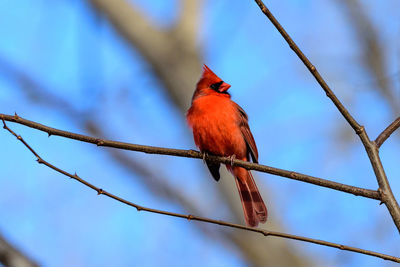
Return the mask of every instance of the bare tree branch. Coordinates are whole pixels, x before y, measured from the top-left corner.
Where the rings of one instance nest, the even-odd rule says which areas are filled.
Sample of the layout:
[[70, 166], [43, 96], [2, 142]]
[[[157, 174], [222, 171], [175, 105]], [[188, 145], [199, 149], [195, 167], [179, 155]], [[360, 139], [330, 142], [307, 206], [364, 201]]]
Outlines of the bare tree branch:
[[379, 149], [374, 142], [370, 140], [364, 127], [357, 122], [339, 100], [316, 69], [284, 29], [261, 0], [255, 0], [263, 13], [264, 13], [286, 41], [290, 47], [296, 54], [313, 75], [327, 95], [331, 100], [359, 137], [363, 144], [368, 156], [376, 177], [379, 187], [378, 191], [381, 193], [381, 200], [386, 206], [400, 234], [400, 208], [394, 196], [379, 156]]
[[[157, 172], [157, 174], [150, 169], [146, 167], [143, 163], [135, 160], [115, 149], [107, 151], [116, 161], [130, 170], [135, 173], [142, 177], [141, 181], [145, 184], [152, 189], [153, 193], [158, 196], [162, 196], [170, 200], [180, 204], [184, 210], [190, 212], [194, 212], [200, 214], [198, 206], [187, 198], [187, 197], [177, 190], [171, 185], [165, 181], [166, 177], [164, 177]], [[86, 123], [86, 128], [92, 133], [94, 133], [99, 136], [105, 136], [101, 129], [97, 125], [90, 121]]]
[[3, 128], [8, 131], [24, 144], [26, 148], [30, 150], [32, 154], [34, 154], [39, 164], [43, 164], [52, 169], [81, 183], [90, 188], [96, 191], [98, 195], [103, 195], [135, 208], [139, 211], [143, 211], [175, 217], [186, 219], [189, 221], [197, 221], [209, 223], [247, 231], [254, 232], [267, 236], [272, 236], [295, 240], [321, 245], [367, 255], [376, 257], [396, 262], [400, 262], [400, 258], [376, 252], [340, 244], [330, 242], [321, 240], [284, 233], [253, 228], [237, 224], [191, 215], [187, 215], [160, 210], [146, 207], [136, 204], [104, 190], [88, 182], [80, 177], [76, 173], [72, 174], [61, 169], [53, 165], [41, 158], [35, 150], [19, 135], [18, 135], [7, 126], [3, 118]]
[[[175, 156], [193, 158], [203, 159], [205, 156], [207, 160], [231, 165], [232, 159], [228, 157], [223, 157], [208, 155], [204, 155], [197, 151], [193, 150], [187, 150], [166, 148], [141, 145], [102, 139], [74, 133], [53, 128], [31, 121], [22, 118], [17, 115], [8, 115], [0, 113], [0, 118], [3, 120], [18, 123], [45, 132], [50, 136], [52, 135], [59, 136], [94, 144], [98, 146], [109, 147], [152, 154], [168, 155]], [[381, 200], [380, 196], [378, 191], [351, 186], [299, 173], [280, 169], [272, 167], [235, 159], [234, 158], [233, 164], [248, 169], [268, 173], [321, 186], [344, 192], [377, 200]]]
[[[45, 88], [29, 75], [19, 69], [13, 64], [0, 56], [0, 70], [6, 73], [8, 77], [15, 77], [16, 80], [20, 82], [24, 92], [26, 93], [29, 98], [41, 104], [60, 111], [71, 118], [81, 118], [83, 126], [91, 133], [103, 138], [105, 134], [99, 126], [93, 120], [89, 119], [90, 116], [85, 112], [78, 111], [71, 103], [57, 96]], [[157, 196], [161, 196], [177, 202], [182, 206], [184, 210], [198, 213], [199, 208], [194, 203], [190, 201], [173, 187], [166, 183], [165, 177], [160, 176], [160, 174], [156, 175], [149, 169], [139, 162], [130, 158], [116, 150], [107, 150], [115, 160], [134, 173], [138, 174], [142, 182], [150, 188]]]
[[399, 117], [391, 123], [380, 135], [376, 138], [375, 143], [378, 148], [386, 141], [386, 139], [390, 137], [390, 135], [400, 127], [400, 117]]
[[5, 266], [8, 267], [35, 267], [39, 266], [37, 263], [23, 254], [16, 248], [8, 242], [0, 235], [0, 264]]
[[[0, 56], [0, 69], [6, 73], [10, 77], [14, 77], [21, 85], [23, 89], [22, 91], [27, 94], [28, 98], [40, 104], [54, 109], [60, 111], [72, 119], [80, 118], [79, 122], [84, 126], [88, 132], [97, 136], [104, 138], [105, 134], [89, 113], [91, 111], [80, 111], [74, 107], [71, 103], [57, 96], [48, 90], [34, 79], [30, 75], [16, 67], [15, 65]], [[123, 167], [136, 174], [137, 179], [139, 179], [143, 185], [147, 186], [151, 192], [161, 198], [167, 199], [176, 203], [182, 207], [184, 211], [199, 214], [201, 215], [200, 209], [196, 202], [192, 200], [180, 191], [173, 187], [163, 175], [159, 173], [155, 174], [154, 168], [150, 168], [138, 160], [132, 158], [118, 150], [105, 150], [113, 159]], [[198, 225], [198, 227], [203, 233], [215, 238], [216, 232], [212, 231], [205, 225]]]
[[179, 17], [172, 31], [174, 32], [174, 38], [178, 39], [180, 43], [185, 43], [184, 46], [192, 49], [196, 49], [197, 45], [197, 35], [199, 26], [200, 16], [201, 4], [202, 0], [181, 0], [181, 6], [182, 6]]
[[[0, 57], [0, 68], [6, 72], [8, 78], [13, 78], [16, 82], [21, 84], [21, 88], [28, 98], [41, 106], [45, 106], [54, 110], [59, 111], [74, 121], [81, 124], [89, 133], [97, 137], [105, 138], [107, 136], [102, 129], [101, 124], [96, 123], [96, 118], [94, 117], [97, 113], [93, 111], [103, 104], [101, 98], [97, 101], [97, 105], [88, 110], [82, 111], [74, 107], [73, 103], [68, 99], [61, 98], [53, 93], [58, 90], [50, 89], [39, 82], [24, 70], [19, 68], [14, 64]], [[258, 238], [253, 237], [250, 242], [243, 232], [232, 231], [228, 228], [221, 232], [213, 231], [208, 225], [200, 224], [194, 224], [204, 233], [213, 238], [221, 237], [220, 242], [235, 246], [250, 266], [263, 266], [267, 263], [272, 265], [281, 264], [292, 266], [309, 266], [312, 261], [310, 258], [305, 258], [302, 253], [295, 253], [294, 249], [290, 243], [283, 239], [279, 242], [262, 249], [260, 247], [266, 244]], [[168, 179], [159, 174], [155, 175], [153, 170], [148, 168], [139, 161], [116, 149], [106, 149], [105, 152], [110, 154], [111, 156], [121, 167], [126, 168], [134, 173], [138, 174], [135, 178], [139, 179], [153, 194], [170, 201], [174, 201], [189, 213], [194, 213], [201, 216], [200, 207], [196, 202], [181, 192], [168, 182]], [[242, 220], [242, 208], [235, 197], [236, 188], [230, 188], [230, 183], [226, 183], [221, 186], [217, 187], [221, 193], [219, 196], [221, 200], [226, 202], [226, 206], [230, 209], [234, 220]], [[278, 229], [283, 226], [282, 225], [275, 216], [269, 223]], [[264, 254], [264, 249], [268, 249], [272, 254]], [[227, 172], [221, 171], [222, 179]]]
[[336, 96], [325, 81], [316, 68], [304, 54], [293, 40], [277, 20], [261, 0], [255, 0], [261, 10], [268, 18], [271, 22], [276, 28], [289, 45], [290, 47], [296, 54], [308, 69], [320, 85], [325, 92], [328, 97], [329, 97], [340, 112], [357, 134], [364, 130], [362, 128], [343, 105]]

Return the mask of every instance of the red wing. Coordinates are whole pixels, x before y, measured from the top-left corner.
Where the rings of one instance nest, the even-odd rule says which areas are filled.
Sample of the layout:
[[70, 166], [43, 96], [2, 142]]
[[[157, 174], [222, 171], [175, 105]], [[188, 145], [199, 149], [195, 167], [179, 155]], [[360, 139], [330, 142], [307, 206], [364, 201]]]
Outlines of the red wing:
[[[235, 103], [240, 115], [240, 120], [239, 124], [241, 132], [243, 136], [249, 150], [249, 152], [252, 158], [253, 162], [258, 163], [258, 152], [254, 138], [250, 130], [248, 123], [248, 117], [244, 110], [238, 105]], [[250, 159], [251, 158], [247, 159], [250, 160]]]

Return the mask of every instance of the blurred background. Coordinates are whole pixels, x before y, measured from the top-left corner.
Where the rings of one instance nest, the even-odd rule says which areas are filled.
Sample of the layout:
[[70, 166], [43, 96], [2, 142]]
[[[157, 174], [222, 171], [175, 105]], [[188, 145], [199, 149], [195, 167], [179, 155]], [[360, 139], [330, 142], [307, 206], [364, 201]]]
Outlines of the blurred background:
[[[196, 148], [184, 117], [204, 62], [231, 86], [231, 96], [249, 115], [251, 128], [259, 149], [260, 163], [370, 189], [377, 189], [377, 183], [361, 142], [307, 70], [253, 1], [154, 0], [150, 1], [130, 0], [2, 0], [0, 4], [0, 113], [13, 114], [56, 128], [103, 138], [145, 145], [190, 149]], [[19, 266], [375, 266], [395, 266], [380, 259], [321, 246], [271, 237], [142, 212], [102, 196], [36, 162], [32, 154], [8, 132], [1, 130], [0, 135], [0, 237], [0, 251]], [[381, 1], [331, 0], [290, 0], [286, 1], [267, 1], [267, 5], [354, 116], [367, 130], [372, 140], [400, 114], [400, 2], [396, 0]], [[73, 172], [101, 188], [143, 206], [187, 214], [192, 214], [244, 224], [241, 206], [232, 176], [226, 174], [216, 183], [201, 160], [154, 155], [103, 148], [46, 134], [20, 125], [8, 123], [9, 127], [19, 134], [47, 161], [69, 172]], [[377, 201], [262, 173], [255, 173], [255, 178], [270, 212], [269, 220], [262, 228], [310, 237], [400, 256], [399, 235], [386, 208]], [[381, 147], [381, 157], [395, 195], [400, 199], [399, 134], [395, 134]]]

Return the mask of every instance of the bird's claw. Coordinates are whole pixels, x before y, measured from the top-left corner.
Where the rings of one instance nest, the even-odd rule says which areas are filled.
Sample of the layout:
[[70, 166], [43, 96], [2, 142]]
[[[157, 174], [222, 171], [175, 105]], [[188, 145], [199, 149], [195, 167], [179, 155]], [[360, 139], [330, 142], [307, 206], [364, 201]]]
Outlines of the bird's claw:
[[202, 152], [202, 158], [204, 163], [206, 163], [206, 157], [209, 155], [205, 152]]
[[230, 156], [229, 157], [230, 161], [230, 165], [233, 166], [234, 165], [234, 161], [236, 158], [235, 154], [234, 154]]

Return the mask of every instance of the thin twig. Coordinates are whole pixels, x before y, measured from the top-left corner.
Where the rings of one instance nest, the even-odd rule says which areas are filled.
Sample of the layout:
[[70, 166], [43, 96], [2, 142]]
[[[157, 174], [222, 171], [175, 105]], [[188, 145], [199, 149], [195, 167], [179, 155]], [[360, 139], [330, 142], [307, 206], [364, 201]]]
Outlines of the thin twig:
[[378, 148], [383, 144], [390, 135], [400, 127], [400, 117], [399, 117], [391, 123], [380, 135], [376, 138], [375, 143]]
[[[98, 146], [110, 147], [127, 150], [142, 152], [150, 154], [157, 154], [193, 158], [203, 159], [203, 155], [199, 152], [194, 150], [187, 150], [166, 148], [140, 145], [114, 141], [101, 139], [84, 135], [74, 133], [53, 128], [31, 121], [22, 118], [17, 115], [12, 115], [0, 114], [0, 119], [21, 124], [33, 128], [46, 132], [49, 136], [52, 135], [60, 136], [89, 143], [95, 144]], [[380, 195], [378, 191], [356, 187], [328, 180], [307, 175], [295, 172], [258, 164], [248, 162], [235, 159], [233, 161], [234, 165], [248, 169], [267, 173], [321, 186], [363, 197], [380, 200]], [[207, 155], [207, 160], [221, 163], [230, 164], [232, 159], [228, 157], [222, 157]]]
[[289, 45], [290, 47], [297, 55], [312, 74], [323, 89], [328, 97], [330, 98], [337, 108], [355, 131], [357, 133], [362, 131], [362, 127], [357, 122], [343, 105], [336, 96], [322, 77], [316, 68], [304, 54], [277, 20], [261, 0], [255, 0], [261, 10], [268, 18], [280, 33]]
[[36, 158], [39, 164], [43, 164], [52, 169], [81, 183], [97, 192], [98, 195], [103, 195], [135, 208], [139, 211], [143, 211], [175, 217], [186, 219], [189, 221], [199, 221], [228, 227], [258, 233], [266, 236], [272, 236], [295, 240], [331, 247], [339, 249], [372, 256], [400, 263], [400, 258], [393, 256], [371, 251], [349, 246], [311, 238], [278, 232], [265, 230], [257, 228], [253, 228], [237, 224], [192, 215], [187, 215], [171, 212], [145, 207], [134, 203], [106, 191], [88, 182], [77, 175], [77, 173], [72, 174], [59, 168], [44, 160], [21, 136], [17, 134], [7, 126], [4, 119], [2, 119], [3, 123], [3, 128], [10, 132], [13, 135], [27, 147]]
[[381, 200], [386, 206], [399, 232], [400, 232], [400, 208], [395, 197], [394, 196], [389, 183], [379, 156], [379, 150], [375, 143], [370, 140], [364, 127], [359, 124], [352, 116], [336, 96], [316, 69], [296, 44], [285, 30], [276, 19], [265, 5], [262, 0], [255, 0], [262, 11], [268, 18], [280, 33], [282, 36], [312, 74], [325, 92], [349, 124], [354, 130], [361, 140], [366, 151], [375, 174], [379, 186], [378, 190], [381, 196]]
[[[105, 137], [105, 133], [92, 117], [91, 114], [95, 114], [95, 108], [90, 109], [83, 112], [70, 103], [52, 92], [57, 90], [51, 90], [37, 81], [37, 80], [24, 70], [20, 69], [0, 55], [0, 72], [5, 72], [7, 77], [15, 77], [15, 80], [20, 83], [21, 90], [28, 98], [42, 107], [44, 105], [53, 110], [59, 111], [70, 118], [79, 123], [92, 135]], [[198, 211], [199, 209], [191, 199], [175, 187], [169, 183], [165, 175], [160, 175], [159, 171], [155, 171], [151, 165], [147, 165], [138, 159], [133, 158], [119, 150], [105, 150], [111, 157], [123, 167], [128, 169], [132, 173], [138, 174], [130, 177], [133, 179], [139, 179], [142, 184], [159, 197], [173, 201], [182, 206], [183, 210], [188, 211]], [[199, 225], [205, 234], [209, 234], [215, 237], [215, 233], [209, 232], [203, 225]], [[97, 101], [98, 105], [101, 105], [101, 101]]]

